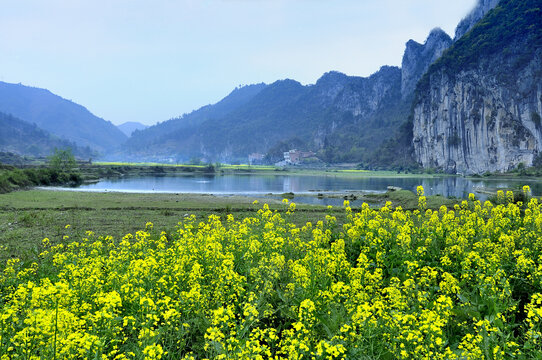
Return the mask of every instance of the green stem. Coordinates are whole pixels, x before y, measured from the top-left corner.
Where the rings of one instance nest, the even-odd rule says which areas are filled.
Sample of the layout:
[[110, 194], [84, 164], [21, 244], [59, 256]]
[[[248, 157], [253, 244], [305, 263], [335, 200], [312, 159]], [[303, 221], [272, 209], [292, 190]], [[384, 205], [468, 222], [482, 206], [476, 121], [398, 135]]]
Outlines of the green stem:
[[55, 330], [54, 335], [53, 352], [54, 350], [53, 356], [53, 360], [56, 360], [56, 346], [57, 338], [58, 320], [58, 297], [56, 300], [55, 320]]

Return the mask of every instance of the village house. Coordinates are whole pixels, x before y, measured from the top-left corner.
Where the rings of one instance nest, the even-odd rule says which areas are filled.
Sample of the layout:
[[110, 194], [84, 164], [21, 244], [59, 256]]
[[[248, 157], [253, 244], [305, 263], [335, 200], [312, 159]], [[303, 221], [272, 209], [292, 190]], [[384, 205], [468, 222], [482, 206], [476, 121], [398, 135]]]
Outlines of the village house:
[[311, 157], [316, 156], [314, 155], [316, 154], [311, 151], [301, 151], [294, 149], [284, 152], [284, 162], [287, 164], [295, 165], [300, 164], [302, 160]]
[[258, 153], [252, 153], [248, 155], [248, 161], [249, 165], [259, 165], [263, 164], [264, 156], [264, 154]]

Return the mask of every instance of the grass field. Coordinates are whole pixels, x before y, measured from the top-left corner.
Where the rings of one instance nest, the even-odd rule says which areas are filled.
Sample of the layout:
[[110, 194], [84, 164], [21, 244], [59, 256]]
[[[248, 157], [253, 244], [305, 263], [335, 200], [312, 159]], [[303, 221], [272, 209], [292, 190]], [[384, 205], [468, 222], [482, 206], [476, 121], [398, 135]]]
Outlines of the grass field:
[[[37, 256], [42, 238], [48, 237], [54, 242], [62, 241], [63, 236], [80, 237], [87, 231], [92, 231], [99, 235], [110, 235], [118, 239], [128, 233], [133, 233], [144, 228], [147, 221], [152, 221], [157, 229], [171, 232], [182, 218], [194, 214], [198, 220], [204, 220], [211, 214], [216, 214], [225, 218], [230, 213], [236, 218], [242, 218], [260, 207], [262, 202], [268, 203], [271, 209], [285, 212], [286, 208], [279, 199], [258, 199], [254, 197], [234, 196], [229, 197], [197, 194], [159, 194], [103, 193], [38, 190], [30, 190], [0, 194], [0, 242], [5, 248], [0, 257], [0, 261], [12, 256], [30, 258]], [[331, 210], [323, 206], [297, 204], [297, 210], [291, 220], [298, 225], [323, 220], [326, 214], [332, 213], [342, 222], [345, 214], [339, 206]], [[375, 206], [379, 206], [387, 200], [406, 209], [417, 208], [417, 197], [410, 191], [398, 191], [385, 194], [368, 196], [365, 200]], [[453, 206], [457, 201], [431, 195], [428, 199], [428, 207], [437, 208], [442, 205]], [[252, 204], [256, 199], [261, 204]], [[69, 224], [69, 229], [64, 228]]]
[[[48, 237], [54, 242], [61, 241], [63, 236], [81, 237], [88, 231], [120, 238], [128, 233], [132, 233], [145, 228], [146, 222], [152, 221], [157, 229], [172, 231], [180, 220], [192, 213], [199, 219], [205, 219], [212, 213], [225, 216], [230, 213], [238, 218], [257, 208], [253, 203], [256, 198], [242, 197], [223, 197], [208, 195], [186, 194], [144, 194], [122, 193], [99, 193], [37, 190], [12, 192], [0, 195], [0, 242], [5, 248], [0, 260], [13, 256], [32, 257], [38, 253], [42, 238]], [[314, 219], [320, 219], [324, 216], [325, 208], [299, 205], [295, 221], [301, 224]], [[273, 210], [285, 211], [285, 206], [278, 200], [267, 201]], [[69, 229], [64, 228], [69, 224]]]

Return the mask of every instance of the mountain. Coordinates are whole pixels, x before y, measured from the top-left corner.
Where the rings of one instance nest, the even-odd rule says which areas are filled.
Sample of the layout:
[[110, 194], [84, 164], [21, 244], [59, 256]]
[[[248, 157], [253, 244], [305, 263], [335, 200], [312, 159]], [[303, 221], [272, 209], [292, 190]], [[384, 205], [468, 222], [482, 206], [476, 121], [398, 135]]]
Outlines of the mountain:
[[[348, 81], [335, 98], [332, 104], [322, 113], [321, 124], [313, 138], [322, 140], [315, 143], [316, 147], [320, 147], [319, 156], [322, 160], [332, 163], [341, 162], [362, 162], [367, 160], [367, 156], [385, 140], [389, 133], [393, 133], [398, 126], [405, 120], [408, 108], [401, 99], [401, 70], [397, 67], [384, 66], [379, 71], [367, 78], [355, 77], [348, 77]], [[320, 79], [315, 86], [320, 86]], [[327, 84], [332, 88], [331, 84]]]
[[475, 173], [507, 170], [521, 163], [528, 165], [542, 150], [542, 96], [540, 35], [542, 14], [540, 0], [479, 0], [477, 6], [458, 24], [453, 41], [442, 29], [433, 29], [423, 44], [411, 40], [407, 42], [401, 68], [385, 66], [369, 77], [355, 77], [332, 71], [325, 74], [314, 84], [304, 85], [289, 79], [237, 89], [218, 103], [135, 133], [123, 148], [122, 155], [154, 159], [174, 158], [181, 162], [195, 156], [210, 161], [246, 161], [248, 154], [256, 152], [280, 155], [280, 150], [288, 146], [315, 151], [319, 158], [327, 162], [357, 162], [369, 168], [410, 168], [420, 166], [439, 169], [453, 173]]
[[148, 126], [138, 122], [125, 122], [125, 123], [118, 125], [117, 124], [117, 128], [123, 132], [126, 136], [130, 137], [134, 131], [139, 130], [143, 130], [147, 128]]
[[269, 85], [261, 84], [236, 89], [217, 104], [206, 106], [193, 112], [134, 133], [124, 146], [121, 156], [151, 160], [170, 158], [182, 161], [197, 157], [212, 161], [246, 161], [248, 154], [256, 152], [265, 153], [278, 147], [282, 143], [297, 143], [302, 149], [315, 151], [322, 160], [329, 162], [358, 162], [369, 163], [376, 149], [407, 121], [416, 84], [428, 67], [452, 42], [451, 38], [440, 29], [434, 29], [423, 44], [412, 41], [407, 42], [402, 68], [385, 66], [369, 77], [350, 76], [334, 71], [326, 73], [313, 85], [303, 85], [291, 79], [277, 81]]
[[[197, 127], [207, 120], [224, 116], [249, 101], [267, 86], [262, 83], [259, 84], [249, 85], [234, 89], [231, 93], [219, 102], [213, 105], [207, 105], [188, 114], [159, 123], [142, 130], [136, 130], [123, 146], [122, 152], [118, 156], [123, 158], [146, 159], [160, 159], [166, 157], [177, 156], [181, 149], [178, 145], [183, 143], [183, 132], [194, 132]], [[180, 159], [186, 160], [190, 157], [181, 155]]]
[[[426, 167], [437, 168], [452, 173], [481, 173], [487, 171], [506, 171], [520, 164], [529, 165], [542, 150], [542, 13], [540, 0], [501, 0], [493, 9], [489, 10], [485, 16], [453, 44], [429, 69], [417, 86], [417, 94], [413, 106], [413, 146], [416, 160]], [[482, 0], [479, 5], [489, 3]]]
[[70, 148], [75, 155], [82, 158], [89, 158], [95, 155], [90, 148], [82, 148], [67, 140], [59, 138], [37, 127], [37, 125], [26, 122], [5, 113], [0, 113], [0, 127], [2, 136], [0, 136], [0, 152], [5, 152], [14, 153], [20, 155], [30, 155], [36, 157], [48, 156], [53, 152], [55, 148], [62, 149]]
[[[415, 169], [420, 167], [415, 159], [412, 143], [413, 136], [412, 129], [412, 102], [414, 98], [414, 91], [418, 82], [426, 72], [431, 64], [443, 54], [452, 45], [452, 40], [441, 28], [435, 28], [430, 33], [423, 44], [410, 39], [406, 44], [401, 66], [401, 99], [395, 106], [395, 111], [391, 110], [391, 115], [386, 115], [389, 117], [394, 115], [398, 117], [397, 126], [390, 128], [384, 136], [385, 140], [375, 148], [368, 149], [360, 165], [366, 168], [379, 169]], [[385, 114], [378, 114], [385, 117]]]
[[401, 91], [403, 98], [414, 92], [417, 83], [433, 62], [441, 56], [444, 51], [452, 44], [452, 40], [441, 28], [436, 28], [431, 31], [424, 44], [421, 44], [413, 40], [409, 40], [406, 44], [406, 48], [402, 60], [401, 73], [402, 71], [401, 84]]
[[61, 138], [74, 142], [78, 145], [84, 147], [88, 146], [101, 152], [106, 152], [118, 146], [128, 138], [111, 123], [95, 116], [82, 106], [60, 97], [45, 89], [30, 87], [19, 84], [0, 82], [0, 111], [14, 116], [30, 123], [34, 123], [39, 127]]
[[[317, 150], [338, 139], [327, 136], [339, 129], [356, 132], [358, 141], [348, 144], [348, 151], [364, 138], [367, 146], [378, 144], [390, 127], [397, 126], [396, 122], [376, 124], [375, 114], [386, 109], [400, 99], [401, 73], [400, 69], [395, 67], [382, 67], [378, 72], [367, 78], [347, 76], [338, 72], [325, 73], [314, 85], [305, 86], [294, 80], [281, 80], [269, 85], [260, 84], [236, 90], [217, 104], [205, 107], [195, 112], [136, 133], [126, 144], [127, 150], [132, 154], [138, 150], [140, 155], [164, 156], [173, 153], [179, 158], [201, 157], [213, 161], [245, 160], [249, 153], [256, 152], [264, 153], [281, 141], [296, 138], [304, 142], [306, 148]], [[248, 96], [243, 96], [241, 101], [232, 101], [234, 96], [249, 92]], [[379, 137], [369, 130], [378, 127]], [[224, 103], [232, 106], [225, 107]]]
[[479, 0], [474, 9], [463, 19], [460, 22], [457, 26], [455, 32], [454, 41], [457, 41], [482, 19], [490, 10], [497, 6], [500, 0]]

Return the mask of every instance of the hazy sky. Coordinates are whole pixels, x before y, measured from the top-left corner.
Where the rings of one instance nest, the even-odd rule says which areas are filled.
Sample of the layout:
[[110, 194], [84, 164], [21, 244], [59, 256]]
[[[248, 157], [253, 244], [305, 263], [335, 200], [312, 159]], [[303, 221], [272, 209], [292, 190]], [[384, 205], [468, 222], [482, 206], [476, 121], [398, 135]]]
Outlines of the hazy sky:
[[279, 79], [292, 78], [304, 84], [314, 83], [325, 71], [336, 70], [351, 75], [367, 76], [378, 70], [381, 65], [400, 65], [406, 42], [410, 39], [423, 42], [431, 29], [438, 26], [452, 36], [456, 25], [475, 5], [475, 0], [153, 0], [0, 0], [0, 80], [45, 88], [56, 94], [85, 106], [93, 113], [116, 124], [128, 121], [138, 121], [149, 124], [168, 119], [218, 101], [240, 84], [271, 83]]

